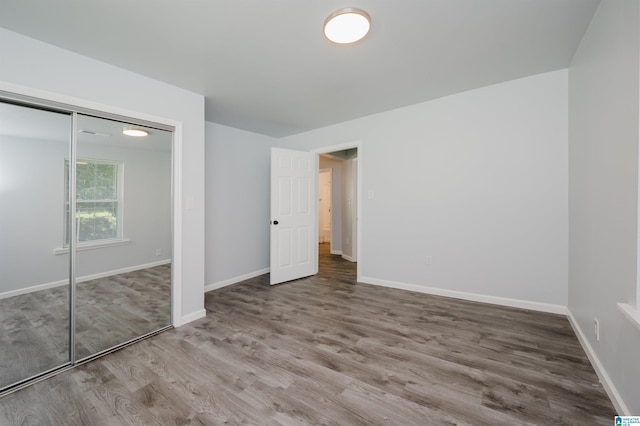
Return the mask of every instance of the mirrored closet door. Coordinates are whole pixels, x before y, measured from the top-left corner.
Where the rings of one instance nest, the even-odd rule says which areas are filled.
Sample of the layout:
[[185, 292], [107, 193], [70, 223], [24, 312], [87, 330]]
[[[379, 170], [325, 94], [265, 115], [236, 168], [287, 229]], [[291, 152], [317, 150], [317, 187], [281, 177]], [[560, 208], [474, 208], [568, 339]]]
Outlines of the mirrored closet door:
[[[76, 260], [75, 264], [76, 286], [75, 357], [79, 360], [170, 325], [171, 277], [171, 163], [172, 132], [79, 114], [76, 156], [76, 213], [75, 218]], [[133, 131], [132, 137], [122, 131]]]
[[43, 375], [91, 358], [171, 326], [172, 178], [172, 132], [147, 125], [132, 124], [129, 120], [116, 120], [59, 109], [0, 100], [0, 247], [0, 395]]
[[65, 159], [70, 157], [71, 115], [0, 102], [0, 333], [0, 389], [70, 363], [70, 308], [69, 253], [54, 255], [53, 249], [61, 245], [65, 219], [61, 204], [68, 203], [68, 193], [63, 185], [65, 173]]

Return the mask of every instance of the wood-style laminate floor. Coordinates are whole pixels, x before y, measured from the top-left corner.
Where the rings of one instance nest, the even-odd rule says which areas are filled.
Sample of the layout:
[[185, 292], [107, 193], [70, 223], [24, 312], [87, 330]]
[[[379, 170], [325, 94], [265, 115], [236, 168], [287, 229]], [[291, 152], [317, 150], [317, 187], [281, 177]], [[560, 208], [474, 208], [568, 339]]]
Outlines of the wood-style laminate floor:
[[130, 425], [243, 424], [268, 425], [318, 424], [337, 425], [506, 425], [523, 424], [550, 425], [567, 424], [610, 425], [615, 412], [567, 321], [561, 316], [463, 301], [355, 283], [355, 265], [327, 254], [325, 246], [319, 275], [270, 288], [267, 274], [206, 294], [207, 316], [178, 329], [170, 330], [0, 399], [0, 424]]
[[[78, 283], [76, 287], [76, 357], [81, 359], [172, 324], [170, 312], [171, 277], [170, 264]], [[17, 382], [69, 362], [69, 290], [67, 285], [3, 299], [0, 299], [0, 389]]]

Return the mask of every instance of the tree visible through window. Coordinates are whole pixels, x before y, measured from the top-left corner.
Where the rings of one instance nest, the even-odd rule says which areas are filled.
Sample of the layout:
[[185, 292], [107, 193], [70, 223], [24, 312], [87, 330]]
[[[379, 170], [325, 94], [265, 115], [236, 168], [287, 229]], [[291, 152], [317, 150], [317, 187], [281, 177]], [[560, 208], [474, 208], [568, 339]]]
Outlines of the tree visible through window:
[[[121, 225], [119, 212], [120, 206], [119, 163], [85, 159], [77, 159], [76, 164], [76, 230], [78, 242], [87, 242], [119, 238]], [[67, 160], [65, 170], [67, 192], [69, 185], [68, 173], [69, 169]], [[69, 205], [67, 202], [66, 210], [67, 224], [69, 215]], [[67, 245], [69, 232], [65, 232]]]

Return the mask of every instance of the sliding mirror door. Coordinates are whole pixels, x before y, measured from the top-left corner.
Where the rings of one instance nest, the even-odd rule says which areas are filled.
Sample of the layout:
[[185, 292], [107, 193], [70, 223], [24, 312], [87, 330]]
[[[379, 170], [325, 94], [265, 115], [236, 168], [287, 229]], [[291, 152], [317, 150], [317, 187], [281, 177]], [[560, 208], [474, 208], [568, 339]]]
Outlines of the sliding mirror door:
[[[77, 124], [75, 223], [76, 258], [75, 263], [76, 298], [75, 333], [75, 360], [81, 360], [171, 325], [171, 234], [172, 132], [79, 114]], [[139, 130], [143, 136], [127, 136], [122, 130]]]
[[0, 341], [0, 391], [27, 380], [70, 363], [70, 305], [69, 254], [56, 249], [61, 248], [65, 238], [64, 231], [67, 227], [63, 206], [68, 203], [68, 192], [65, 188], [71, 137], [71, 115], [0, 102]]

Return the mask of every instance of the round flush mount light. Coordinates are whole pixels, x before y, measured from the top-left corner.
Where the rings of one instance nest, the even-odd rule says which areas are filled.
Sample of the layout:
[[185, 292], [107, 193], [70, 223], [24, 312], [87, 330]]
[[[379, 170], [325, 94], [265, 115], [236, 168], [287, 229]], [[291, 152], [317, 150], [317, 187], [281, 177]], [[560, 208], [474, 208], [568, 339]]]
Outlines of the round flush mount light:
[[370, 27], [370, 16], [365, 12], [359, 9], [353, 8], [343, 8], [333, 13], [325, 20], [324, 27], [324, 35], [331, 41], [340, 44], [349, 44], [360, 40], [368, 34]]
[[142, 129], [134, 128], [127, 128], [129, 129], [124, 129], [122, 132], [124, 135], [137, 137], [141, 137], [148, 136], [148, 131]]

